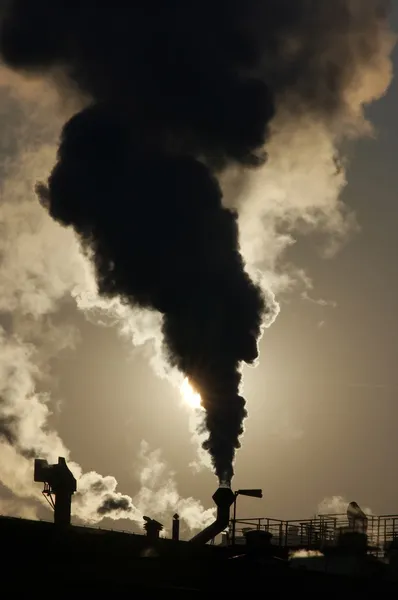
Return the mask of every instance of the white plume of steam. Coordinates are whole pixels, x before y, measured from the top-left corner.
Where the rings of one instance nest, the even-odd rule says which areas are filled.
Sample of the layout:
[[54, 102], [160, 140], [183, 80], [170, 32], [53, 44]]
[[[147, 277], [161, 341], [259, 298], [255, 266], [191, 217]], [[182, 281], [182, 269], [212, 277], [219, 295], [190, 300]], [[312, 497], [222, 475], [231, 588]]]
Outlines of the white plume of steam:
[[178, 513], [185, 529], [193, 530], [205, 527], [214, 519], [214, 509], [205, 509], [196, 499], [180, 497], [175, 480], [175, 475], [168, 467], [159, 449], [151, 450], [148, 443], [142, 440], [136, 466], [136, 472], [140, 485], [139, 492], [132, 498], [116, 491], [117, 483], [115, 478], [111, 476], [103, 477], [94, 472], [86, 473], [79, 478], [79, 490], [74, 499], [74, 514], [85, 521], [94, 523], [106, 516], [116, 519], [130, 519], [142, 525], [144, 523], [143, 516], [148, 513], [153, 518], [162, 520], [169, 517], [174, 512]]
[[324, 554], [317, 550], [309, 550], [301, 549], [291, 553], [289, 556], [292, 559], [298, 559], [319, 558], [324, 556]]
[[152, 515], [160, 517], [175, 509], [184, 523], [191, 529], [206, 527], [214, 520], [214, 508], [204, 510], [201, 504], [193, 498], [181, 498], [178, 493], [173, 472], [168, 470], [167, 465], [162, 459], [160, 450], [151, 451], [147, 442], [142, 441], [139, 457], [140, 491], [134, 498], [135, 504], [143, 511], [148, 510]]
[[[64, 456], [78, 481], [78, 492], [74, 497], [73, 514], [84, 522], [95, 523], [106, 517], [131, 520], [138, 524], [143, 524], [143, 514], [152, 510], [159, 519], [181, 507], [181, 519], [188, 529], [206, 526], [210, 516], [196, 500], [180, 498], [172, 473], [160, 459], [159, 451], [147, 456], [141, 451], [140, 462], [146, 460], [146, 472], [154, 467], [153, 461], [162, 466], [162, 485], [157, 490], [158, 477], [150, 486], [147, 481], [139, 493], [136, 504], [131, 497], [118, 493], [116, 478], [92, 472], [84, 473], [79, 465], [69, 460], [70, 453], [57, 433], [51, 429], [51, 399], [47, 393], [38, 391], [38, 385], [44, 386], [46, 377], [50, 375], [49, 362], [65, 348], [72, 348], [78, 339], [78, 332], [67, 324], [52, 324], [61, 300], [71, 296], [89, 318], [104, 324], [117, 324], [122, 335], [130, 337], [135, 345], [142, 345], [152, 339], [159, 340], [157, 318], [151, 314], [135, 313], [117, 301], [107, 302], [98, 297], [91, 266], [82, 253], [73, 232], [59, 226], [38, 203], [33, 192], [35, 181], [45, 176], [54, 160], [59, 110], [60, 106], [55, 92], [38, 81], [28, 82], [0, 68], [0, 84], [4, 93], [0, 99], [0, 117], [6, 115], [10, 121], [4, 121], [5, 140], [19, 139], [19, 145], [8, 154], [7, 143], [3, 149], [0, 212], [0, 319], [4, 326], [0, 326], [0, 482], [15, 495], [15, 500], [1, 500], [0, 513], [35, 516], [35, 508], [23, 500], [42, 500], [40, 486], [33, 483], [33, 456], [39, 456], [55, 463], [59, 456]], [[22, 113], [23, 119], [16, 118], [10, 104], [11, 99]], [[49, 110], [55, 119], [48, 123]]]
[[[289, 55], [291, 63], [306, 49], [309, 57], [293, 86], [277, 99], [277, 113], [271, 124], [269, 140], [266, 147], [268, 159], [264, 168], [249, 174], [231, 170], [224, 175], [224, 188], [227, 194], [226, 203], [239, 209], [242, 251], [252, 272], [260, 270], [266, 283], [276, 293], [290, 287], [295, 282], [311, 286], [311, 279], [302, 278], [300, 270], [288, 271], [282, 261], [285, 251], [296, 242], [296, 233], [326, 232], [329, 242], [325, 250], [326, 257], [332, 255], [357, 226], [355, 217], [341, 202], [341, 193], [346, 184], [345, 160], [341, 153], [341, 145], [345, 141], [373, 134], [372, 124], [365, 118], [364, 107], [386, 94], [392, 79], [393, 70], [391, 55], [396, 39], [386, 20], [374, 18], [385, 9], [385, 0], [370, 0], [365, 3], [354, 0], [345, 0], [345, 25], [334, 22], [333, 9], [330, 4], [318, 5], [319, 27], [308, 37], [312, 24], [311, 18], [298, 24], [297, 31], [291, 31], [290, 36], [280, 40], [279, 59], [282, 68], [289, 68]], [[328, 96], [335, 93], [332, 84], [329, 91], [327, 76], [332, 68], [340, 69], [343, 64], [345, 72], [341, 82], [339, 111], [317, 110], [316, 104], [327, 106]], [[300, 87], [309, 82], [314, 88], [314, 106], [300, 96]], [[330, 29], [327, 35], [322, 34], [323, 28], [329, 21]], [[316, 81], [306, 80], [308, 73], [315, 75]], [[336, 32], [341, 28], [340, 34], [336, 43]]]
[[[150, 452], [148, 444], [142, 442], [139, 460], [140, 491], [134, 499], [117, 491], [116, 478], [109, 476], [104, 477], [95, 472], [83, 473], [79, 465], [69, 460], [70, 453], [58, 435], [49, 425], [50, 410], [48, 397], [36, 391], [36, 383], [46, 373], [40, 368], [45, 366], [38, 345], [22, 342], [16, 334], [8, 335], [2, 328], [0, 336], [0, 481], [19, 499], [40, 499], [40, 486], [33, 483], [33, 456], [39, 456], [55, 463], [59, 455], [67, 458], [70, 468], [78, 480], [78, 490], [73, 503], [73, 514], [84, 522], [96, 523], [106, 516], [115, 519], [128, 519], [142, 525], [144, 513], [148, 512], [153, 516], [164, 518], [172, 512], [179, 511], [181, 519], [188, 529], [194, 529], [206, 526], [213, 514], [212, 510], [205, 510], [194, 498], [180, 498], [172, 471], [168, 470], [159, 450]], [[45, 339], [46, 332], [43, 326], [40, 331], [42, 344], [45, 350], [44, 359], [48, 361], [51, 342], [57, 354], [61, 346], [54, 342], [54, 329], [49, 327], [50, 335]], [[34, 509], [19, 503], [4, 502], [0, 503], [0, 513], [5, 507], [8, 511], [13, 506], [18, 507], [18, 514], [34, 515]], [[68, 338], [63, 336], [61, 331], [62, 346]]]
[[[13, 507], [18, 515], [34, 516], [34, 507], [21, 503], [21, 498], [38, 500], [41, 496], [39, 486], [33, 483], [33, 456], [39, 456], [55, 463], [60, 455], [69, 460], [70, 453], [58, 435], [49, 425], [50, 411], [48, 395], [36, 391], [37, 383], [45, 377], [52, 349], [57, 355], [62, 348], [73, 346], [74, 341], [73, 330], [52, 327], [51, 323], [42, 322], [40, 329], [35, 322], [33, 327], [24, 327], [25, 339], [19, 337], [19, 333], [7, 333], [4, 328], [0, 328], [0, 480], [20, 501], [0, 502], [0, 511], [10, 512]], [[105, 517], [131, 520], [138, 524], [143, 524], [143, 514], [148, 511], [161, 519], [173, 511], [179, 510], [181, 519], [188, 529], [195, 529], [207, 525], [212, 511], [206, 510], [193, 498], [180, 498], [173, 475], [161, 459], [160, 450], [150, 452], [147, 444], [142, 443], [139, 468], [141, 488], [139, 494], [134, 499], [117, 491], [116, 478], [109, 476], [104, 477], [95, 472], [83, 473], [81, 467], [76, 463], [69, 461], [69, 466], [78, 480], [78, 490], [73, 503], [73, 514], [84, 522], [96, 523]], [[31, 342], [39, 332], [41, 344]]]
[[[352, 531], [354, 525], [350, 525], [348, 519], [347, 511], [350, 501], [348, 501], [346, 497], [339, 495], [325, 497], [318, 505], [317, 514], [321, 516], [324, 515], [336, 515], [336, 525], [338, 531], [342, 531], [347, 530]], [[366, 506], [364, 508], [361, 504], [361, 509], [369, 519], [369, 523], [367, 524], [366, 533], [370, 544], [379, 545], [379, 534], [377, 522], [377, 517], [373, 522], [373, 516], [374, 514], [371, 508]], [[361, 530], [362, 526], [358, 528]]]
[[27, 503], [15, 498], [9, 499], [0, 498], [0, 515], [5, 516], [16, 517], [35, 520], [37, 519], [37, 507], [31, 504]]
[[[49, 358], [50, 338], [46, 339], [44, 327], [40, 330], [42, 346], [45, 350], [44, 358], [40, 353], [39, 346], [20, 339], [17, 334], [7, 334], [3, 328], [0, 332], [0, 480], [16, 497], [39, 499], [41, 490], [33, 481], [33, 457], [39, 456], [55, 463], [60, 455], [69, 460], [70, 453], [58, 435], [49, 425], [50, 410], [48, 395], [37, 392], [36, 387], [43, 374], [41, 367], [45, 367]], [[84, 521], [92, 522], [99, 521], [104, 514], [100, 510], [105, 501], [113, 501], [115, 517], [120, 518], [120, 513], [115, 506], [125, 498], [115, 491], [116, 485], [115, 480], [92, 473], [84, 475], [78, 464], [69, 461], [69, 465], [79, 482], [79, 489], [85, 492], [74, 505], [74, 513]], [[130, 498], [130, 505], [125, 512], [127, 517], [139, 522], [139, 512], [135, 511]], [[95, 475], [97, 488], [94, 494], [90, 486]], [[54, 351], [58, 353], [59, 345], [53, 343]], [[55, 333], [50, 329], [53, 341]], [[113, 511], [109, 510], [109, 516], [113, 516]], [[61, 337], [63, 332], [58, 330]], [[102, 482], [101, 489], [98, 482]]]
[[[347, 509], [350, 501], [349, 501], [344, 497], [340, 495], [334, 495], [336, 496], [325, 497], [318, 505], [318, 515], [337, 514], [342, 515], [345, 517], [347, 513]], [[367, 507], [366, 508], [362, 508], [363, 512], [368, 515], [373, 515], [371, 508]]]

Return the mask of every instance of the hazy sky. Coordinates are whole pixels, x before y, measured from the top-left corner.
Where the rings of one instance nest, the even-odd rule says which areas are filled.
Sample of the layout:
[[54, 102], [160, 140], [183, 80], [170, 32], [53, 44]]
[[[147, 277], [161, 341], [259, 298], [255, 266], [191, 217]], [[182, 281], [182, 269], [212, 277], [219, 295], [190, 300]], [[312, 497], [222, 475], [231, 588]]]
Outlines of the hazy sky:
[[[377, 514], [398, 512], [398, 483], [395, 473], [398, 439], [396, 433], [398, 422], [396, 358], [398, 354], [398, 277], [396, 268], [398, 207], [396, 199], [398, 184], [398, 122], [396, 118], [397, 81], [395, 79], [387, 95], [370, 108], [369, 115], [376, 129], [376, 138], [361, 141], [349, 149], [348, 185], [344, 192], [344, 201], [355, 210], [361, 228], [331, 260], [321, 258], [318, 238], [305, 237], [290, 249], [290, 258], [307, 272], [313, 280], [312, 301], [295, 292], [281, 296], [281, 314], [261, 340], [261, 360], [258, 368], [245, 371], [245, 389], [249, 412], [243, 444], [237, 458], [234, 487], [263, 487], [264, 500], [240, 499], [240, 516], [267, 516], [281, 518], [304, 518], [312, 516], [323, 497], [339, 495], [371, 508]], [[61, 315], [79, 328], [81, 339], [76, 350], [64, 353], [52, 362], [53, 379], [48, 384], [55, 398], [62, 401], [62, 410], [56, 410], [52, 419], [74, 458], [85, 469], [115, 476], [123, 493], [134, 495], [138, 488], [135, 465], [141, 441], [146, 440], [152, 448], [161, 448], [165, 460], [174, 471], [180, 493], [184, 496], [194, 495], [208, 508], [217, 482], [213, 474], [205, 470], [194, 474], [189, 464], [196, 456], [188, 426], [189, 412], [183, 405], [176, 390], [153, 374], [146, 357], [119, 338], [115, 330], [90, 324], [67, 303]], [[393, 27], [398, 30], [398, 10], [395, 6], [392, 17]], [[395, 51], [395, 68], [398, 68], [398, 55]], [[126, 527], [122, 522], [111, 526]]]

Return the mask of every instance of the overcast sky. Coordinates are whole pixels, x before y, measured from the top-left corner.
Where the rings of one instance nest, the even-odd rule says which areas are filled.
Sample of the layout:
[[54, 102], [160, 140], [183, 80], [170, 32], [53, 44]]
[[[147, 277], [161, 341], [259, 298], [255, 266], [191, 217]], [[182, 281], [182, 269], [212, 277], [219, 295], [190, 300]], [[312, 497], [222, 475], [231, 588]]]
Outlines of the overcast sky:
[[[396, 364], [398, 353], [398, 276], [396, 267], [398, 207], [396, 200], [398, 184], [398, 122], [396, 117], [397, 81], [393, 80], [387, 96], [369, 108], [369, 116], [375, 127], [376, 136], [349, 147], [348, 185], [343, 196], [345, 203], [355, 210], [360, 228], [332, 259], [324, 259], [319, 250], [319, 238], [305, 237], [289, 250], [289, 258], [306, 271], [314, 283], [309, 299], [296, 291], [280, 296], [281, 313], [261, 341], [261, 359], [258, 368], [245, 371], [245, 389], [249, 412], [243, 444], [236, 461], [235, 487], [263, 487], [263, 500], [240, 499], [240, 516], [267, 516], [279, 518], [306, 518], [312, 515], [323, 498], [338, 495], [372, 509], [377, 514], [398, 512], [398, 481], [396, 475], [398, 408], [398, 380]], [[142, 439], [154, 449], [161, 448], [164, 459], [174, 472], [180, 495], [196, 497], [208, 508], [217, 482], [213, 474], [205, 469], [196, 474], [189, 465], [197, 455], [188, 426], [189, 410], [183, 406], [175, 388], [155, 376], [145, 355], [120, 338], [116, 330], [89, 323], [68, 301], [57, 317], [74, 325], [79, 331], [80, 341], [75, 350], [62, 352], [51, 364], [52, 379], [45, 384], [52, 392], [56, 408], [52, 420], [75, 459], [87, 471], [94, 470], [117, 477], [120, 491], [134, 496], [139, 486], [136, 475], [137, 457]], [[1, 119], [15, 118], [15, 108], [3, 101]], [[392, 18], [393, 27], [398, 30], [398, 11], [395, 7]], [[3, 139], [3, 156], [6, 148], [12, 154], [12, 141], [6, 144]], [[8, 491], [0, 489], [3, 498], [10, 498]], [[398, 55], [395, 51], [395, 69], [398, 65]], [[124, 521], [115, 526], [128, 527]]]

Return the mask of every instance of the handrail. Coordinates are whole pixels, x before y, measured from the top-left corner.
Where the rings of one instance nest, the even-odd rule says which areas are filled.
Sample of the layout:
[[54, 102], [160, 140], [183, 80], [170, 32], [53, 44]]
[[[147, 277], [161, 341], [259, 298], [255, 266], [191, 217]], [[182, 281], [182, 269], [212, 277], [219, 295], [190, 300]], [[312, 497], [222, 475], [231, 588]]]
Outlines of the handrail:
[[245, 530], [255, 529], [267, 531], [272, 534], [271, 543], [282, 548], [299, 547], [306, 549], [314, 549], [330, 545], [336, 545], [342, 533], [352, 531], [359, 531], [367, 534], [369, 551], [378, 556], [383, 555], [391, 542], [398, 540], [398, 514], [378, 515], [367, 515], [367, 524], [360, 520], [356, 523], [349, 522], [347, 514], [341, 513], [317, 515], [312, 518], [285, 520], [267, 517], [260, 517], [240, 518], [236, 519], [235, 526], [239, 542], [244, 540]]

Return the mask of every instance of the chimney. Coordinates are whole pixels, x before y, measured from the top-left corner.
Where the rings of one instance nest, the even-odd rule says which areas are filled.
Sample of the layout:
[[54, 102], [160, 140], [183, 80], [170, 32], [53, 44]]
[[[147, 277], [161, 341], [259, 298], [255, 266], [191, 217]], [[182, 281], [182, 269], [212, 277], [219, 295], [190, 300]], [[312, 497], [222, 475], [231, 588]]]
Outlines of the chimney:
[[205, 544], [216, 537], [216, 536], [227, 528], [229, 524], [230, 508], [234, 501], [234, 494], [228, 484], [222, 484], [216, 491], [213, 496], [213, 500], [217, 507], [217, 513], [216, 520], [206, 528], [194, 536], [190, 541], [199, 544]]
[[172, 540], [177, 541], [179, 541], [179, 535], [180, 525], [179, 516], [178, 514], [174, 514], [173, 516], [172, 531]]
[[43, 493], [54, 510], [54, 523], [58, 526], [68, 526], [71, 522], [71, 506], [72, 496], [77, 488], [77, 483], [75, 478], [69, 469], [66, 464], [65, 458], [59, 456], [57, 464], [49, 465], [47, 461], [43, 459], [35, 459], [34, 468], [34, 482], [44, 482], [44, 488]]
[[159, 539], [160, 531], [164, 530], [163, 529], [163, 525], [157, 521], [146, 516], [142, 517], [145, 521], [144, 529], [146, 530], [148, 539], [152, 542], [154, 542]]

